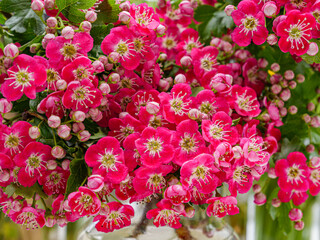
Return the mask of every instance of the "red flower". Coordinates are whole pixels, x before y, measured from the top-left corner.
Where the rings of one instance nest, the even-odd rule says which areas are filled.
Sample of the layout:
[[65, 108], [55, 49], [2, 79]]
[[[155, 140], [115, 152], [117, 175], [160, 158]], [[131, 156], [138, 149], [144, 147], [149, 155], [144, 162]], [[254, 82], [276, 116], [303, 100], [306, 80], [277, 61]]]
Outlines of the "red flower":
[[216, 216], [220, 218], [221, 218], [227, 215], [234, 215], [239, 213], [239, 209], [237, 206], [237, 201], [235, 197], [231, 196], [226, 196], [228, 197], [215, 197], [211, 198], [206, 201], [209, 205], [207, 209], [207, 215], [210, 217], [212, 215]]

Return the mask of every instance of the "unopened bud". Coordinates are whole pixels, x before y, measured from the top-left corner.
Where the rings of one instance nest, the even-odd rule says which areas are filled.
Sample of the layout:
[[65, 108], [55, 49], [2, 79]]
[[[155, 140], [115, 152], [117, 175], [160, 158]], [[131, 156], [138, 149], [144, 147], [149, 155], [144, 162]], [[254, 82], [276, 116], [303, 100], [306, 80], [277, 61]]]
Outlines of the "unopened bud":
[[146, 106], [146, 111], [150, 114], [154, 115], [158, 113], [160, 111], [160, 107], [159, 103], [155, 102], [148, 102]]
[[67, 125], [60, 125], [57, 130], [57, 134], [60, 135], [58, 136], [64, 139], [66, 139], [70, 136], [71, 130], [71, 128]]
[[92, 24], [88, 21], [83, 21], [80, 25], [80, 27], [79, 27], [81, 31], [86, 32], [90, 32], [92, 28]]
[[278, 40], [277, 36], [275, 34], [271, 34], [267, 37], [267, 41], [269, 45], [276, 45], [278, 41]]
[[79, 132], [77, 136], [78, 136], [78, 139], [82, 142], [88, 141], [90, 139], [91, 135], [87, 130], [86, 130]]
[[294, 209], [291, 209], [288, 215], [291, 221], [296, 221], [300, 220], [303, 216], [303, 214], [301, 210], [297, 208], [292, 208]]
[[7, 98], [4, 98], [0, 99], [0, 113], [8, 113], [12, 110], [13, 104], [6, 99]]
[[55, 170], [57, 166], [57, 162], [54, 160], [49, 160], [46, 165], [47, 165], [48, 170]]
[[317, 43], [313, 42], [311, 42], [309, 46], [309, 48], [307, 52], [308, 55], [310, 56], [314, 56], [319, 52], [319, 48]]
[[44, 5], [42, 1], [38, 0], [33, 0], [33, 2], [31, 4], [31, 8], [34, 12], [39, 13], [43, 11], [44, 7]]
[[67, 82], [65, 80], [61, 79], [59, 80], [57, 80], [56, 83], [56, 88], [61, 91], [65, 90], [67, 87]]
[[231, 16], [231, 15], [234, 10], [236, 10], [236, 7], [233, 5], [227, 5], [224, 10], [224, 12], [225, 12], [227, 16]]
[[47, 26], [51, 28], [55, 28], [57, 25], [57, 19], [54, 17], [50, 17], [45, 21], [47, 22]]
[[71, 39], [73, 38], [75, 33], [74, 34], [74, 29], [72, 27], [68, 26], [64, 28], [63, 27], [61, 34], [65, 39]]
[[175, 77], [174, 82], [175, 84], [184, 83], [186, 83], [186, 78], [184, 74], [179, 74]]
[[87, 11], [87, 13], [85, 15], [85, 19], [90, 22], [92, 23], [96, 21], [97, 19], [97, 13], [93, 11]]
[[48, 119], [48, 123], [49, 127], [54, 128], [58, 128], [60, 126], [61, 122], [61, 121], [60, 117], [59, 117], [55, 115], [51, 115]]
[[166, 27], [164, 25], [160, 24], [156, 29], [156, 30], [159, 35], [163, 35], [166, 31]]
[[293, 105], [288, 108], [288, 112], [293, 115], [297, 113], [298, 112], [298, 108], [294, 105]]
[[187, 56], [185, 56], [181, 58], [180, 61], [181, 65], [184, 67], [188, 67], [192, 65], [192, 61], [191, 57]]
[[11, 43], [7, 45], [6, 45], [3, 51], [3, 52], [6, 57], [13, 58], [17, 57], [19, 54], [19, 50], [17, 46], [15, 44]]
[[34, 139], [38, 139], [36, 138], [40, 137], [41, 133], [39, 128], [37, 126], [33, 126], [29, 128], [29, 134], [30, 138]]
[[101, 61], [97, 60], [93, 62], [92, 65], [94, 68], [96, 73], [100, 73], [104, 71], [105, 70], [104, 67], [103, 63]]
[[119, 13], [119, 21], [123, 23], [124, 24], [128, 24], [130, 21], [131, 17], [130, 13], [126, 11], [123, 11]]
[[66, 156], [66, 152], [65, 149], [64, 149], [60, 146], [56, 146], [52, 148], [51, 152], [52, 156], [54, 156], [56, 158], [61, 159], [65, 157]]

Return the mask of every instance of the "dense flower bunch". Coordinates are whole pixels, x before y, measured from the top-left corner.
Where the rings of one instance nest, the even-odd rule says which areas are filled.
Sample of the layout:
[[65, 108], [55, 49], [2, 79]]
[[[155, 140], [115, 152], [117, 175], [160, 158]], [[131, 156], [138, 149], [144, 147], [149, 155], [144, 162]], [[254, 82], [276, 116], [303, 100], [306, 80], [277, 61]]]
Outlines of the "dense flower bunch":
[[[41, 43], [31, 45], [31, 55], [19, 52], [20, 44], [8, 44], [0, 53], [2, 65], [0, 79], [2, 97], [0, 101], [1, 123], [0, 130], [0, 204], [4, 213], [14, 221], [30, 229], [57, 224], [63, 226], [85, 216], [93, 216], [98, 231], [109, 232], [130, 225], [135, 212], [132, 206], [121, 202], [149, 202], [154, 199], [159, 200], [155, 208], [145, 214], [157, 226], [181, 227], [180, 217], [193, 218], [196, 204], [206, 206], [207, 215], [221, 217], [239, 213], [236, 196], [249, 192], [253, 185], [266, 172], [273, 178], [277, 177], [280, 190], [274, 205], [292, 200], [295, 205], [301, 204], [308, 196], [307, 191], [313, 196], [319, 193], [320, 169], [319, 158], [313, 157], [308, 166], [306, 156], [298, 152], [290, 153], [286, 159], [278, 160], [274, 169], [269, 164], [271, 158], [278, 150], [281, 137], [280, 127], [287, 113], [294, 114], [295, 108], [284, 103], [291, 98], [291, 90], [304, 81], [304, 75], [296, 75], [291, 69], [281, 74], [279, 64], [256, 57], [247, 50], [237, 48], [253, 42], [258, 45], [266, 41], [275, 43], [276, 36], [268, 35], [264, 17], [275, 17], [284, 4], [287, 13], [273, 21], [275, 34], [280, 37], [279, 46], [282, 51], [298, 55], [313, 52], [309, 39], [316, 38], [316, 21], [312, 14], [318, 5], [312, 1], [298, 6], [280, 1], [241, 1], [236, 9], [228, 6], [225, 11], [231, 15], [237, 27], [232, 33], [221, 38], [212, 37], [209, 46], [202, 42], [197, 31], [188, 26], [194, 21], [194, 11], [197, 7], [197, 1], [182, 1], [177, 8], [166, 1], [159, 1], [156, 11], [144, 3], [139, 5], [118, 1], [116, 7], [120, 9], [119, 19], [99, 45], [98, 59], [92, 53], [96, 39], [91, 36], [90, 31], [96, 19], [100, 1], [84, 12], [86, 19], [79, 25], [73, 24], [61, 13], [54, 1], [33, 0], [31, 8], [40, 15], [45, 9], [47, 29]], [[301, 210], [293, 208], [289, 215], [299, 229], [303, 228]], [[266, 200], [260, 186], [254, 185], [256, 205], [264, 204]], [[320, 127], [319, 117], [306, 114], [304, 119], [313, 127]], [[224, 195], [221, 190], [227, 183], [229, 192]], [[25, 191], [32, 191], [32, 197], [26, 197]], [[215, 1], [204, 1], [205, 4], [215, 5]], [[25, 102], [27, 107], [19, 108]]]

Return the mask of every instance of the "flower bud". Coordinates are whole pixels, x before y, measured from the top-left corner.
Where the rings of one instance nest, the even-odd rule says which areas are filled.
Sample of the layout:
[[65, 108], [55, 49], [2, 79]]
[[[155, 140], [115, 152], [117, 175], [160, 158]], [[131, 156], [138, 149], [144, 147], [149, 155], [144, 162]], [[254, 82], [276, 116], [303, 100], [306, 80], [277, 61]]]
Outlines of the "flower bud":
[[47, 165], [48, 170], [55, 170], [57, 166], [57, 162], [54, 160], [49, 160], [46, 165]]
[[269, 168], [268, 173], [268, 177], [272, 179], [278, 178], [277, 177], [275, 172], [275, 168]]
[[75, 111], [72, 116], [72, 119], [76, 122], [83, 122], [85, 120], [86, 116], [86, 114], [84, 112], [80, 111]]
[[57, 223], [57, 221], [55, 217], [51, 215], [46, 217], [45, 226], [51, 228]]
[[50, 17], [45, 21], [47, 22], [47, 26], [51, 28], [55, 28], [57, 25], [57, 19], [54, 17]]
[[180, 61], [181, 65], [184, 67], [188, 67], [192, 65], [192, 60], [190, 56], [185, 56], [181, 58]]
[[312, 168], [316, 168], [320, 167], [320, 157], [315, 156], [310, 159], [310, 163]]
[[303, 230], [304, 226], [304, 222], [302, 221], [297, 221], [296, 223], [295, 221], [294, 228], [298, 231], [299, 231]]
[[64, 149], [60, 146], [56, 146], [52, 148], [51, 152], [52, 156], [53, 156], [58, 159], [61, 159], [65, 157], [66, 155], [66, 150]]
[[[310, 111], [310, 112], [315, 110], [315, 104], [311, 102], [309, 102], [307, 106], [307, 110]], [[1, 106], [0, 108], [1, 109]], [[1, 110], [0, 111], [1, 113]]]
[[69, 137], [71, 132], [71, 128], [67, 125], [60, 125], [57, 130], [57, 132], [58, 136], [64, 139], [68, 138]]
[[306, 151], [309, 153], [311, 153], [315, 151], [315, 146], [312, 144], [310, 144], [306, 146]]
[[283, 101], [288, 101], [291, 97], [291, 93], [289, 89], [285, 89], [281, 92], [280, 97]]
[[69, 170], [70, 162], [71, 161], [66, 159], [64, 160], [63, 161], [61, 164], [62, 169], [65, 170]]
[[195, 210], [194, 207], [193, 207], [189, 205], [185, 208], [186, 216], [186, 217], [191, 218], [193, 218], [195, 214]]
[[59, 117], [55, 115], [51, 115], [48, 119], [48, 123], [49, 127], [54, 128], [58, 128], [60, 126], [61, 122], [61, 121], [60, 117]]
[[83, 21], [80, 25], [79, 29], [84, 32], [90, 32], [92, 28], [92, 24], [88, 21]]
[[309, 46], [309, 48], [307, 52], [308, 55], [310, 56], [314, 56], [319, 52], [319, 48], [317, 44], [318, 43], [312, 42], [311, 42]]
[[234, 10], [236, 10], [236, 7], [233, 5], [227, 5], [224, 10], [224, 12], [225, 12], [227, 16], [231, 16], [231, 15]]
[[87, 130], [82, 130], [84, 131], [80, 131], [77, 136], [78, 136], [78, 139], [82, 142], [88, 141], [90, 139], [91, 135]]
[[85, 15], [85, 19], [90, 22], [92, 23], [96, 21], [97, 19], [97, 13], [93, 11], [87, 11], [87, 13]]
[[180, 13], [184, 15], [191, 16], [193, 15], [194, 11], [193, 7], [192, 6], [190, 1], [184, 1], [186, 0], [182, 1], [179, 5]]
[[311, 121], [311, 116], [308, 114], [304, 114], [303, 113], [302, 118], [306, 123], [310, 123]]
[[10, 58], [6, 57], [3, 61], [3, 66], [7, 69], [8, 69], [12, 66], [13, 60]]
[[305, 80], [305, 76], [301, 74], [298, 74], [297, 77], [297, 82], [299, 83], [303, 83]]
[[29, 134], [30, 138], [34, 139], [38, 139], [36, 138], [40, 137], [41, 133], [39, 128], [37, 126], [33, 126], [29, 128]]
[[17, 57], [19, 54], [19, 50], [17, 46], [15, 44], [11, 43], [7, 45], [6, 45], [3, 51], [3, 52], [6, 57], [13, 58]]
[[276, 45], [278, 41], [278, 40], [277, 36], [275, 34], [271, 34], [267, 37], [267, 41], [269, 45]]
[[174, 83], [177, 84], [182, 83], [186, 83], [186, 78], [184, 74], [180, 74], [176, 75], [176, 76], [174, 80]]
[[160, 111], [160, 107], [159, 103], [155, 102], [148, 102], [146, 106], [146, 111], [150, 114], [154, 115], [158, 113]]
[[297, 85], [298, 84], [294, 81], [290, 81], [289, 84], [289, 88], [291, 89], [295, 89]]
[[0, 173], [0, 182], [5, 182], [9, 181], [10, 177], [10, 174], [8, 170], [2, 170]]
[[55, 0], [44, 0], [44, 4], [45, 8], [51, 10], [49, 9], [54, 9], [55, 5]]
[[65, 80], [61, 79], [59, 80], [57, 80], [56, 83], [56, 88], [60, 91], [62, 91], [66, 89], [67, 87], [67, 82]]
[[273, 63], [270, 68], [272, 68], [270, 69], [274, 72], [276, 72], [280, 71], [280, 65], [277, 63]]
[[188, 114], [189, 118], [193, 120], [197, 120], [200, 119], [201, 115], [201, 114], [200, 110], [196, 109], [197, 108], [193, 108], [189, 110]]
[[55, 39], [55, 35], [51, 33], [49, 33], [45, 35], [42, 41], [42, 45], [45, 50], [47, 45], [51, 40]]
[[298, 109], [295, 105], [293, 105], [288, 108], [289, 113], [293, 115], [297, 113]]
[[34, 53], [38, 53], [36, 52], [40, 49], [41, 45], [40, 43], [35, 43], [31, 45], [30, 48], [30, 52], [36, 54]]
[[281, 203], [281, 201], [277, 198], [272, 199], [272, 203], [271, 201], [272, 206], [276, 208], [280, 207]]
[[318, 116], [313, 116], [311, 119], [311, 124], [310, 125], [315, 128], [316, 128], [320, 127], [320, 117]]
[[286, 72], [285, 70], [284, 77], [286, 80], [290, 80], [294, 79], [295, 75], [293, 71], [291, 70], [287, 70]]
[[260, 193], [256, 193], [254, 196], [254, 202], [256, 205], [260, 206], [265, 204], [267, 200], [266, 195], [261, 192]]
[[288, 86], [288, 81], [284, 79], [280, 82], [280, 83], [283, 88], [287, 88]]
[[291, 209], [288, 215], [291, 221], [296, 221], [300, 220], [303, 216], [303, 214], [301, 210], [296, 208], [292, 208], [294, 209]]
[[7, 98], [4, 98], [0, 99], [0, 113], [8, 113], [12, 110], [13, 104], [6, 99]]
[[128, 11], [129, 13], [130, 9], [130, 3], [131, 2], [127, 1], [122, 3], [119, 5], [119, 8], [123, 11]]
[[38, 13], [42, 12], [44, 8], [44, 4], [43, 3], [41, 0], [33, 0], [33, 2], [31, 4], [31, 8], [34, 12]]
[[104, 178], [102, 176], [98, 175], [91, 175], [88, 179], [88, 180], [87, 184], [90, 189], [95, 192], [97, 192], [101, 191], [104, 186]]
[[281, 85], [277, 84], [273, 84], [275, 85], [272, 85], [271, 89], [272, 93], [276, 95], [280, 93], [282, 89]]
[[100, 73], [104, 71], [105, 70], [104, 67], [103, 63], [101, 61], [97, 60], [93, 62], [92, 65], [94, 67], [95, 71], [95, 73]]
[[62, 36], [66, 39], [71, 39], [73, 38], [75, 33], [74, 34], [74, 29], [72, 27], [68, 26], [64, 28], [63, 28], [61, 33], [61, 37]]
[[123, 23], [124, 24], [128, 24], [130, 21], [131, 17], [130, 13], [126, 11], [123, 11], [119, 13], [119, 21]]
[[104, 82], [100, 84], [99, 89], [102, 93], [104, 95], [105, 95], [109, 94], [111, 90], [109, 84], [105, 82]]
[[260, 185], [258, 184], [254, 184], [253, 187], [253, 191], [254, 193], [258, 193], [261, 192], [262, 189]]
[[76, 133], [85, 129], [85, 128], [84, 124], [79, 122], [80, 123], [74, 123], [72, 126], [72, 130], [75, 134]]
[[164, 25], [160, 24], [159, 25], [156, 29], [156, 31], [159, 35], [163, 35], [166, 31], [166, 27]]
[[166, 61], [167, 59], [167, 54], [163, 53], [162, 52], [159, 56], [159, 60], [162, 61]]
[[19, 212], [22, 208], [22, 204], [19, 202], [21, 201], [15, 200], [12, 202], [12, 208], [15, 212]]
[[274, 17], [277, 13], [278, 8], [276, 4], [272, 1], [268, 2], [267, 2], [263, 5], [262, 10], [265, 16], [270, 18]]
[[120, 59], [120, 54], [117, 52], [111, 52], [108, 57], [109, 61], [112, 63], [118, 63], [118, 62]]
[[280, 115], [281, 117], [285, 117], [286, 116], [288, 111], [287, 110], [287, 109], [283, 107], [279, 109], [280, 111]]
[[267, 60], [263, 58], [260, 58], [258, 61], [258, 67], [261, 68], [266, 68], [268, 65], [269, 64]]

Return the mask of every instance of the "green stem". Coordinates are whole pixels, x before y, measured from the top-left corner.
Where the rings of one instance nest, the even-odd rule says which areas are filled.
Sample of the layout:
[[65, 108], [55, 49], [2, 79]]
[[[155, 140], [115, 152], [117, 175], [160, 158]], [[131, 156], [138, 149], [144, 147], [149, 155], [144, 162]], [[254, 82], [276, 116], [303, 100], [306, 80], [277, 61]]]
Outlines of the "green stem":
[[43, 206], [44, 204], [45, 209], [49, 209], [48, 208], [43, 198], [41, 196], [40, 200], [41, 199]]
[[52, 129], [53, 138], [55, 146], [57, 146], [57, 143], [54, 129]]
[[111, 194], [109, 195], [116, 201], [120, 203], [121, 203], [118, 199]]

